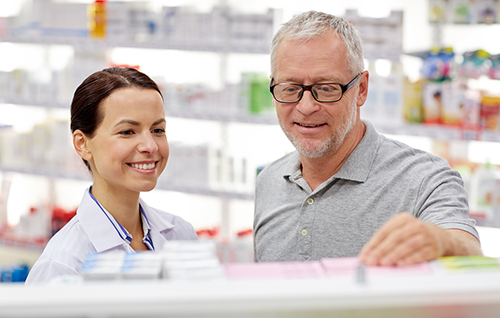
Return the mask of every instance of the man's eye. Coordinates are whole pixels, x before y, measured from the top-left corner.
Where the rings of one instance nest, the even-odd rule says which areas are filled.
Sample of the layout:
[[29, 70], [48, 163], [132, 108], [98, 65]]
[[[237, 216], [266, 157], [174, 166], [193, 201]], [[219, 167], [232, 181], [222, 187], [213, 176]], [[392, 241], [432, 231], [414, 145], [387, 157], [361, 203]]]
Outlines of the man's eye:
[[301, 88], [297, 86], [289, 86], [291, 85], [283, 87], [282, 92], [287, 93], [293, 93], [299, 90]]
[[338, 86], [334, 85], [318, 85], [317, 88], [318, 91], [327, 92], [335, 92], [340, 90], [340, 88]]

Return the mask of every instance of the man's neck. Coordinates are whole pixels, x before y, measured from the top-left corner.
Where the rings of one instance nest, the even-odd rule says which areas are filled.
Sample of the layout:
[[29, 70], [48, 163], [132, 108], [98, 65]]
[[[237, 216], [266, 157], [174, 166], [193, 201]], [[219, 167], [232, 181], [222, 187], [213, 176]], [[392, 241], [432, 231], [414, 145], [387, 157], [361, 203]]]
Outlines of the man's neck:
[[340, 170], [340, 169], [349, 156], [359, 143], [365, 134], [366, 128], [364, 124], [360, 121], [360, 125], [355, 126], [351, 132], [346, 137], [342, 144], [334, 153], [330, 153], [318, 158], [310, 158], [306, 157], [301, 154], [300, 155], [302, 174], [303, 178], [309, 185], [312, 191], [313, 191], [320, 185]]

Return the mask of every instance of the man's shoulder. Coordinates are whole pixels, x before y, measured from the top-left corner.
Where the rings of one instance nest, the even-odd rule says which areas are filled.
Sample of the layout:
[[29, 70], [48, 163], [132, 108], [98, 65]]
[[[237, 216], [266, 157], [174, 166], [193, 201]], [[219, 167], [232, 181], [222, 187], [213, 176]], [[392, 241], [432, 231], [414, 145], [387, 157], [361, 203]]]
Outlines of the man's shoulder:
[[299, 157], [297, 151], [289, 153], [278, 159], [265, 166], [259, 174], [259, 179], [271, 176], [290, 174], [294, 172], [294, 170], [300, 162]]
[[379, 156], [385, 157], [392, 158], [392, 160], [398, 160], [404, 161], [409, 160], [418, 162], [422, 163], [441, 164], [449, 165], [446, 160], [429, 152], [409, 145], [400, 141], [383, 136], [383, 141], [379, 150]]

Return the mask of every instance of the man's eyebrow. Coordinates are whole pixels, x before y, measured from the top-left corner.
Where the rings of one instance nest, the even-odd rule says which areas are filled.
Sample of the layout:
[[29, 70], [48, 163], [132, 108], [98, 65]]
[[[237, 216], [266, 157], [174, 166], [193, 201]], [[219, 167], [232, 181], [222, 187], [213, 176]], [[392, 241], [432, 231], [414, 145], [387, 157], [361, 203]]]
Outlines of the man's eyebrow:
[[[324, 76], [326, 77], [319, 77], [315, 79], [315, 83], [322, 83], [320, 82], [327, 83], [325, 82], [332, 83], [339, 83], [339, 81], [334, 79], [333, 77], [328, 77]], [[297, 78], [289, 77], [285, 77], [287, 78], [282, 78], [279, 82], [275, 80], [275, 83], [297, 83], [299, 82], [295, 79]]]

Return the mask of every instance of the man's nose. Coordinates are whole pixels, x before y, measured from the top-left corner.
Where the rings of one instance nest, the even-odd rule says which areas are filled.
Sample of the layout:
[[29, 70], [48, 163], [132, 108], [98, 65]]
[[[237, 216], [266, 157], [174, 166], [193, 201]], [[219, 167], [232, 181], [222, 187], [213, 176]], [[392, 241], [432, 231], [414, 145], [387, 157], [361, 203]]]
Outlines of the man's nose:
[[311, 91], [309, 90], [304, 90], [302, 94], [303, 94], [301, 100], [297, 103], [296, 107], [298, 111], [305, 115], [309, 115], [319, 110], [320, 107], [319, 104], [314, 98]]

